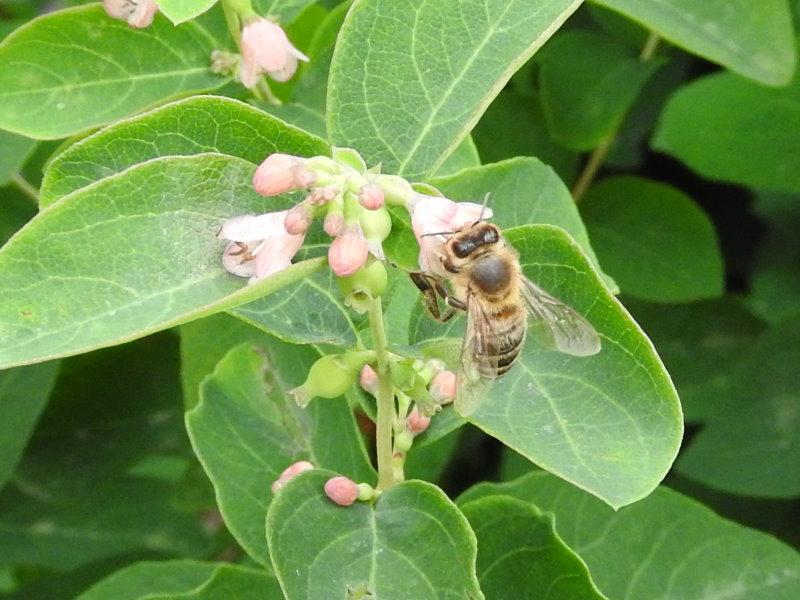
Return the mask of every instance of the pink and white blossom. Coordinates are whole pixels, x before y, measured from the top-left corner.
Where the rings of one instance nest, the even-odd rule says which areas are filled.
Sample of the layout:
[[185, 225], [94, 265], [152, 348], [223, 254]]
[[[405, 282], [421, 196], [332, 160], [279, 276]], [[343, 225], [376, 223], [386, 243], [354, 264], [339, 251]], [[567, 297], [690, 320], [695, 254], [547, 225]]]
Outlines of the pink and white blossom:
[[113, 18], [126, 21], [131, 27], [138, 28], [145, 28], [152, 24], [153, 20], [158, 8], [154, 0], [103, 0], [103, 6], [108, 15]]
[[468, 202], [455, 202], [446, 198], [421, 194], [417, 194], [416, 198], [407, 205], [411, 215], [412, 227], [420, 247], [419, 264], [421, 270], [445, 276], [449, 275], [443, 268], [441, 262], [444, 257], [443, 245], [446, 240], [446, 234], [458, 231], [465, 226], [473, 224], [482, 218], [488, 218], [492, 217], [492, 211], [480, 204]]
[[236, 275], [250, 278], [249, 282], [252, 283], [285, 269], [303, 244], [305, 234], [293, 235], [287, 232], [284, 224], [289, 210], [258, 215], [245, 215], [228, 219], [222, 226], [218, 234], [219, 239], [230, 240], [223, 254], [223, 266], [230, 272]]
[[278, 25], [265, 18], [256, 18], [245, 25], [242, 31], [241, 39], [242, 61], [239, 78], [242, 84], [249, 88], [255, 88], [262, 74], [266, 73], [276, 81], [283, 82], [289, 80], [297, 70], [298, 60], [309, 61], [308, 57], [292, 45], [283, 29]]

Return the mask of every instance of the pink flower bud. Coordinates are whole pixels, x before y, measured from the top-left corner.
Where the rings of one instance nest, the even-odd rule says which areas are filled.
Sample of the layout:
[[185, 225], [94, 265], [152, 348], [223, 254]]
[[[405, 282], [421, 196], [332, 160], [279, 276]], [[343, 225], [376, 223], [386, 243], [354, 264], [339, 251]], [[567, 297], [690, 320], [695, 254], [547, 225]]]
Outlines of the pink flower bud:
[[308, 188], [312, 186], [315, 182], [317, 177], [315, 173], [312, 171], [300, 168], [297, 172], [297, 176], [296, 179], [299, 186], [304, 188]]
[[313, 464], [307, 461], [297, 461], [284, 470], [276, 481], [272, 484], [271, 489], [272, 493], [274, 494], [281, 489], [292, 479], [303, 472], [314, 469]]
[[292, 207], [287, 213], [284, 222], [284, 227], [289, 234], [294, 235], [304, 234], [308, 229], [312, 221], [313, 216], [309, 208], [306, 204], [302, 203]]
[[290, 191], [298, 187], [297, 173], [304, 159], [284, 154], [276, 153], [268, 156], [257, 169], [254, 175], [253, 184], [256, 192], [264, 196], [274, 196]]
[[330, 479], [325, 483], [324, 488], [325, 494], [336, 504], [342, 506], [349, 506], [353, 504], [359, 496], [359, 491], [358, 487], [353, 481], [346, 477], [342, 476], [338, 476]]
[[429, 391], [432, 398], [436, 403], [442, 405], [450, 403], [454, 400], [456, 393], [456, 376], [452, 371], [444, 370], [438, 373], [432, 380], [430, 386]]
[[316, 205], [323, 205], [332, 200], [338, 195], [338, 189], [333, 186], [326, 186], [315, 189], [311, 192], [308, 197], [309, 202]]
[[154, 0], [103, 0], [103, 5], [108, 15], [119, 20], [125, 20], [131, 27], [138, 28], [145, 28], [152, 24], [153, 20], [158, 8]]
[[335, 238], [328, 251], [328, 259], [330, 267], [337, 276], [346, 276], [351, 275], [360, 269], [366, 263], [369, 252], [368, 244], [360, 227], [351, 227], [342, 234]]
[[359, 203], [365, 208], [369, 210], [376, 210], [380, 208], [384, 205], [384, 192], [378, 185], [372, 184], [366, 184], [359, 189]]
[[431, 418], [428, 416], [421, 414], [416, 405], [406, 419], [405, 424], [407, 431], [415, 435], [417, 435], [425, 431], [430, 424]]
[[361, 369], [359, 381], [361, 388], [375, 397], [377, 394], [379, 385], [377, 373], [375, 371], [370, 365], [366, 364]]
[[255, 88], [262, 73], [267, 73], [276, 81], [286, 81], [293, 76], [297, 68], [298, 60], [309, 61], [308, 57], [293, 46], [280, 26], [264, 18], [256, 18], [247, 23], [243, 28], [241, 37], [242, 63], [239, 77], [242, 84], [249, 88]]
[[337, 212], [330, 212], [325, 216], [323, 227], [326, 233], [332, 237], [338, 237], [343, 231], [345, 223], [343, 215]]

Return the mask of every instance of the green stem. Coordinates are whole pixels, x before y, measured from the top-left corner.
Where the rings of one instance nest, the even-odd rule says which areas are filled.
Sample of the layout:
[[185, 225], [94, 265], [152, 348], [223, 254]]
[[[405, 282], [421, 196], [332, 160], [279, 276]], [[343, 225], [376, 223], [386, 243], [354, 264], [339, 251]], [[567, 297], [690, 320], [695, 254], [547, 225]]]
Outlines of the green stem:
[[267, 81], [262, 77], [258, 82], [256, 90], [258, 93], [260, 99], [265, 101], [272, 105], [279, 106], [283, 104], [281, 100], [273, 93]]
[[377, 489], [382, 491], [392, 487], [396, 482], [393, 464], [393, 424], [395, 416], [394, 395], [394, 390], [389, 367], [389, 354], [387, 350], [387, 346], [381, 299], [376, 297], [372, 302], [369, 312], [369, 319], [373, 342], [376, 353], [377, 369], [379, 385], [377, 399], [376, 443], [378, 468], [378, 480]]
[[12, 176], [11, 181], [15, 186], [29, 198], [32, 202], [38, 206], [39, 202], [39, 194], [38, 190], [18, 173]]
[[[597, 174], [602, 166], [613, 143], [622, 125], [623, 121], [621, 119], [619, 124], [608, 137], [603, 140], [592, 152], [589, 157], [584, 168], [573, 187], [572, 192], [574, 201], [578, 203], [588, 190]], [[639, 58], [641, 62], [649, 62], [654, 56], [660, 39], [657, 33], [651, 32], [646, 41], [640, 53]]]
[[241, 39], [241, 26], [238, 12], [231, 3], [226, 0], [222, 0], [222, 5], [223, 11], [229, 31], [238, 48], [240, 47]]

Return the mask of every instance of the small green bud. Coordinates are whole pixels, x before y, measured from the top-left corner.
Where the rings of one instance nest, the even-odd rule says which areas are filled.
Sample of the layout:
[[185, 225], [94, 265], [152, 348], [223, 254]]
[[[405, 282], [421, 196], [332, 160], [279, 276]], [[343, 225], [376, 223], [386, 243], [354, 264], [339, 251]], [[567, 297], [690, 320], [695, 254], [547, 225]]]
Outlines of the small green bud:
[[359, 216], [359, 222], [367, 240], [372, 243], [379, 243], [384, 241], [390, 233], [392, 224], [390, 215], [385, 208], [381, 208], [374, 210], [361, 210]]
[[332, 157], [335, 162], [353, 169], [360, 173], [365, 173], [367, 169], [366, 163], [356, 150], [349, 148], [332, 148]]
[[363, 501], [369, 501], [376, 498], [380, 493], [367, 483], [357, 483], [358, 493], [358, 500]]
[[352, 275], [338, 278], [340, 289], [345, 299], [345, 303], [360, 314], [364, 314], [369, 310], [372, 300], [382, 295], [387, 287], [388, 277], [385, 267], [383, 263], [369, 256], [367, 264]]
[[395, 436], [394, 442], [394, 446], [395, 452], [406, 453], [410, 450], [413, 444], [413, 439], [414, 437], [412, 433], [406, 430], [404, 430]]
[[410, 184], [403, 178], [399, 176], [389, 175], [382, 175], [374, 178], [374, 182], [382, 188], [384, 192], [385, 201], [390, 204], [406, 206], [417, 196]]
[[304, 383], [290, 392], [299, 406], [305, 407], [313, 397], [333, 398], [338, 397], [345, 393], [356, 381], [362, 366], [367, 363], [375, 360], [375, 351], [358, 351], [323, 356], [313, 364]]

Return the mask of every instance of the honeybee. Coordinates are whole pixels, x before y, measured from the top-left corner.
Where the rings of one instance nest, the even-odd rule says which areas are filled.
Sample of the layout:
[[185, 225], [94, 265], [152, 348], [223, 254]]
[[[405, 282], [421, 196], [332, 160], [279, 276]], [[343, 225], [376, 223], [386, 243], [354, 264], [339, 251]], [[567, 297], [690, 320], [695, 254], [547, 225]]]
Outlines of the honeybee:
[[[457, 376], [456, 410], [464, 417], [472, 414], [486, 395], [491, 382], [509, 371], [522, 350], [528, 332], [534, 334], [538, 341], [551, 349], [574, 356], [590, 356], [600, 352], [600, 339], [594, 327], [572, 308], [563, 303], [529, 280], [521, 270], [518, 253], [507, 242], [496, 225], [480, 220], [457, 231], [446, 235], [441, 264], [448, 277], [452, 295], [441, 277], [432, 273], [414, 272], [410, 277], [423, 293], [428, 310], [435, 319], [445, 322], [459, 311], [467, 312], [467, 323], [460, 354]], [[439, 309], [438, 296], [450, 307], [443, 314]]]

